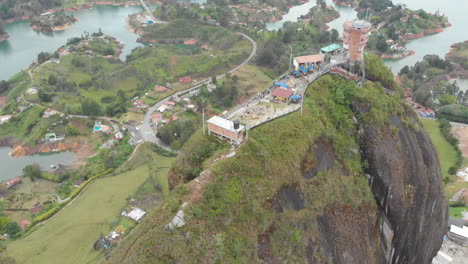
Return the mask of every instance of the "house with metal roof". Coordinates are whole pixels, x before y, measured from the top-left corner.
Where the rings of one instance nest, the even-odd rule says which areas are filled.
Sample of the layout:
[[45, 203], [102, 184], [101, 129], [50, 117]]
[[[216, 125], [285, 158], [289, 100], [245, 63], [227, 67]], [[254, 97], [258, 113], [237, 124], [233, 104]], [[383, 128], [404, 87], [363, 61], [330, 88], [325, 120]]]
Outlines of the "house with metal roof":
[[342, 47], [338, 44], [334, 43], [335, 44], [332, 44], [321, 49], [321, 52], [327, 54], [331, 54], [336, 52], [340, 50], [341, 48]]
[[293, 93], [292, 89], [286, 89], [279, 87], [274, 90], [273, 89], [272, 95], [274, 98], [280, 101], [287, 102], [289, 99], [293, 94]]
[[295, 66], [295, 70], [298, 71], [301, 67], [306, 68], [310, 66], [313, 66], [321, 64], [324, 60], [325, 56], [322, 54], [314, 54], [316, 55], [311, 55], [296, 57], [294, 57], [293, 64]]
[[245, 127], [240, 124], [239, 120], [232, 121], [218, 116], [214, 116], [208, 120], [208, 131], [209, 135], [213, 134], [221, 139], [229, 141], [232, 144], [240, 144], [243, 139], [243, 132]]

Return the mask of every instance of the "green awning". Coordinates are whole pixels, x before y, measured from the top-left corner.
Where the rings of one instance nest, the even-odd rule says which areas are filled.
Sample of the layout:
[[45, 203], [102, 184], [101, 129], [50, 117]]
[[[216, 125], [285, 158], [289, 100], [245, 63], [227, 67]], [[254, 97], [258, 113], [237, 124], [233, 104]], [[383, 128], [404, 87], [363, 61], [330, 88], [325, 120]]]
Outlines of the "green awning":
[[342, 47], [338, 44], [332, 44], [328, 46], [321, 49], [322, 52], [329, 53], [337, 50], [341, 48]]

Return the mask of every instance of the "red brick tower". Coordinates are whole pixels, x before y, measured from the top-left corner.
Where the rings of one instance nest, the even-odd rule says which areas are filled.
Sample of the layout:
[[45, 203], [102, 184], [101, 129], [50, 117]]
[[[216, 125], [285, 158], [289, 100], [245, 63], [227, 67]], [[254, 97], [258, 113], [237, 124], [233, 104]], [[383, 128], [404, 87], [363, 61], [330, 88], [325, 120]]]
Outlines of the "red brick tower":
[[344, 48], [348, 50], [349, 54], [349, 58], [351, 62], [357, 61], [362, 58], [363, 51], [368, 41], [369, 37], [369, 33], [371, 29], [371, 23], [363, 20], [356, 20], [354, 21], [348, 21], [344, 23], [343, 40], [344, 44]]

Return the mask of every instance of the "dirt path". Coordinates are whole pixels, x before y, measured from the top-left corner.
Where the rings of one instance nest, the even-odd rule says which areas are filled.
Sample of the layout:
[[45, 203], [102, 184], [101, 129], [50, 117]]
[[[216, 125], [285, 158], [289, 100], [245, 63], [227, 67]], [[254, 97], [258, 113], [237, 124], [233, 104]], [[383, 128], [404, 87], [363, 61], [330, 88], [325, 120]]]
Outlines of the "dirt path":
[[169, 58], [169, 62], [171, 70], [171, 74], [174, 76], [175, 76], [177, 72], [176, 73], [176, 69], [175, 67], [177, 63], [177, 58], [174, 56], [173, 56]]
[[454, 133], [455, 137], [459, 139], [459, 147], [464, 157], [468, 158], [468, 125], [464, 124], [452, 123], [452, 133]]

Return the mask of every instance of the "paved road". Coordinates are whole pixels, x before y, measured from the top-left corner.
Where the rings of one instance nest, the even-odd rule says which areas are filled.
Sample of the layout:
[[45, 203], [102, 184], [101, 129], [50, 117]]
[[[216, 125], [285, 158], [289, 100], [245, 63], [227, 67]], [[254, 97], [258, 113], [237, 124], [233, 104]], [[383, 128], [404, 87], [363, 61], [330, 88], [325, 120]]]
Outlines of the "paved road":
[[[177, 97], [197, 90], [204, 85], [210, 83], [212, 79], [207, 79], [194, 86], [186, 90], [176, 93], [171, 96], [164, 99], [160, 101], [153, 106], [149, 108], [143, 120], [143, 123], [139, 126], [139, 130], [143, 141], [146, 142], [151, 142], [156, 144], [168, 151], [173, 151], [169, 146], [165, 145], [157, 138], [155, 133], [151, 126], [151, 116], [156, 110], [158, 108], [173, 97]], [[249, 57], [240, 64], [227, 72], [223, 74], [216, 76], [216, 79], [221, 79], [227, 74], [233, 73], [242, 67], [249, 63], [249, 62], [257, 52], [257, 45], [255, 41], [247, 35], [240, 32], [236, 32], [251, 42], [253, 47]]]
[[164, 21], [162, 21], [158, 19], [154, 16], [152, 11], [149, 8], [144, 1], [145, 0], [139, 0], [141, 4], [141, 5], [145, 10], [151, 18], [154, 23], [168, 23]]

